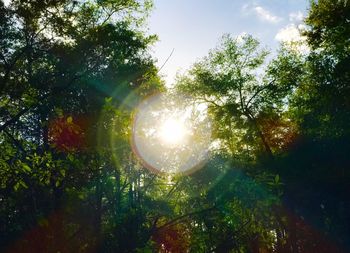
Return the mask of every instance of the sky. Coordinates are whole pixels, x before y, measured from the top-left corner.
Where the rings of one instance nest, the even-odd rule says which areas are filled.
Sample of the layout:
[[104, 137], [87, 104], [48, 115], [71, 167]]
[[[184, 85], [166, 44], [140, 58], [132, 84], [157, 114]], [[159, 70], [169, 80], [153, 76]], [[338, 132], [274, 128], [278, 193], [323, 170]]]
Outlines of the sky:
[[[276, 52], [281, 42], [295, 41], [302, 40], [298, 31], [301, 26], [309, 5], [309, 0], [154, 0], [155, 7], [150, 16], [148, 23], [149, 33], [158, 35], [159, 39], [152, 48], [152, 54], [157, 60], [158, 67], [160, 67], [166, 62], [160, 73], [166, 82], [167, 87], [173, 84], [177, 72], [182, 73], [189, 69], [194, 62], [208, 54], [209, 50], [216, 46], [221, 36], [226, 33], [231, 33], [234, 37], [246, 34], [251, 34], [261, 42], [261, 44], [271, 50], [271, 52]], [[2, 0], [7, 4], [11, 0]], [[173, 50], [173, 53], [167, 62], [166, 61]]]
[[160, 74], [163, 75], [167, 85], [171, 86], [174, 81], [177, 72], [184, 73], [194, 62], [208, 54], [209, 50], [216, 46], [221, 36], [226, 33], [230, 33], [234, 36], [239, 36], [245, 34], [250, 34], [259, 39], [262, 45], [274, 52], [277, 50], [281, 42], [296, 41], [301, 40], [298, 30], [302, 25], [302, 21], [306, 14], [309, 4], [309, 0], [154, 0], [155, 7], [149, 19], [149, 33], [158, 35], [159, 41], [152, 47], [152, 53], [158, 61], [158, 66], [161, 67], [174, 49], [173, 53], [166, 64], [161, 70]]

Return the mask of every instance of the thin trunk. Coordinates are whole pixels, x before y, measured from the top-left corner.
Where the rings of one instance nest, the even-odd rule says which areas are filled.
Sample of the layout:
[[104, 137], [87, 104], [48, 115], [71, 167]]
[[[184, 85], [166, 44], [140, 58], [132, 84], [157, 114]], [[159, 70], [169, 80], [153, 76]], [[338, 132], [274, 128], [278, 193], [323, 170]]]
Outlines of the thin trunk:
[[133, 204], [133, 183], [131, 182], [129, 186], [129, 190], [128, 194], [129, 198], [129, 206], [131, 206], [132, 208]]
[[257, 122], [254, 116], [248, 111], [247, 112], [246, 110], [245, 115], [252, 123], [255, 129], [263, 144], [265, 150], [267, 154], [271, 159], [273, 158], [273, 154], [271, 149], [266, 139]]
[[116, 189], [115, 206], [115, 212], [117, 218], [120, 213], [121, 207], [121, 180], [119, 171], [116, 170], [115, 172], [116, 184]]
[[95, 194], [96, 194], [95, 212], [94, 216], [95, 216], [94, 224], [95, 234], [97, 241], [97, 246], [100, 242], [101, 236], [101, 230], [102, 212], [102, 186], [101, 175], [99, 175], [96, 185], [96, 190]]

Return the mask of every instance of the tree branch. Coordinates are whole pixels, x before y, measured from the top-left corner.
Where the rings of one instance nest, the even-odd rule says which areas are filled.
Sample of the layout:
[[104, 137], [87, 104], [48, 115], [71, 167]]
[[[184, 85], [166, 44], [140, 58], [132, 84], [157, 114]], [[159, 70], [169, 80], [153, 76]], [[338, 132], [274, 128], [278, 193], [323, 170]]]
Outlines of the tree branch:
[[249, 108], [249, 105], [258, 94], [272, 85], [275, 81], [275, 80], [274, 78], [271, 82], [270, 80], [270, 84], [269, 82], [268, 84], [261, 87], [259, 87], [261, 88], [257, 90], [248, 101], [246, 104], [246, 108]]
[[188, 217], [197, 215], [203, 213], [210, 212], [215, 210], [218, 208], [215, 206], [208, 208], [192, 212], [179, 216], [168, 222], [164, 224], [157, 228], [155, 229], [157, 230], [161, 230], [169, 226], [173, 225], [177, 223], [183, 219]]
[[82, 76], [75, 76], [68, 84], [57, 91], [56, 90], [55, 94], [51, 93], [48, 93], [38, 98], [39, 103], [35, 104], [23, 109], [17, 113], [17, 114], [0, 126], [0, 132], [4, 131], [8, 126], [14, 123], [19, 120], [19, 118], [25, 114], [26, 113], [36, 108], [38, 108], [42, 106], [44, 101], [51, 96], [55, 96], [61, 92], [62, 92], [72, 85], [75, 81], [81, 77]]
[[170, 54], [167, 58], [163, 64], [159, 69], [157, 73], [159, 73], [166, 64], [171, 57], [174, 52], [175, 48], [174, 47]]

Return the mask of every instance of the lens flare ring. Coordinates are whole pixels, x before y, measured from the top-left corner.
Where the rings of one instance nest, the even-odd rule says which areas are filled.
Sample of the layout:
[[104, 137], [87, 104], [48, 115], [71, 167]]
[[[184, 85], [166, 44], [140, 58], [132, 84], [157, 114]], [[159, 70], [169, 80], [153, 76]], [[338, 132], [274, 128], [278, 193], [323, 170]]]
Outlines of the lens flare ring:
[[188, 174], [200, 168], [208, 158], [211, 141], [211, 122], [205, 110], [199, 106], [187, 97], [170, 95], [162, 93], [151, 96], [142, 101], [136, 109], [134, 117], [131, 140], [133, 152], [139, 159], [144, 166], [153, 172], [163, 174], [165, 173], [170, 174], [177, 173]]

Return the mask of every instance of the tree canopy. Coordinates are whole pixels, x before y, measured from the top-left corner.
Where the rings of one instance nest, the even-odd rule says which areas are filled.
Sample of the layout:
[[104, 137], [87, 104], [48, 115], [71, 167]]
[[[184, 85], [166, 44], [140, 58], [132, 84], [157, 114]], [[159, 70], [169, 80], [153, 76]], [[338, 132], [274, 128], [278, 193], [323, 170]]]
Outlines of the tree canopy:
[[[173, 89], [166, 88], [149, 48], [157, 39], [157, 35], [148, 35], [146, 22], [154, 4], [148, 0], [96, 0], [86, 1], [64, 0], [12, 0], [8, 5], [0, 0], [0, 252], [9, 252], [277, 252], [348, 252], [350, 248], [350, 169], [350, 99], [350, 3], [346, 1], [311, 0], [304, 31], [306, 52], [299, 51], [287, 44], [282, 44], [277, 54], [271, 54], [251, 35], [237, 36], [223, 35], [215, 48], [177, 79]], [[157, 143], [157, 131], [166, 125], [175, 134], [176, 120], [161, 126], [163, 119], [172, 118], [176, 114], [191, 121], [192, 132], [184, 133], [190, 140], [178, 145]], [[168, 94], [160, 104], [151, 102], [160, 94]], [[176, 166], [187, 166], [185, 170], [176, 173]], [[142, 116], [147, 119], [146, 123], [137, 125]], [[135, 133], [143, 142], [137, 143]], [[140, 153], [140, 146], [148, 151]]]

